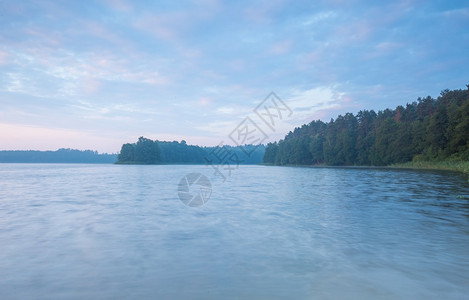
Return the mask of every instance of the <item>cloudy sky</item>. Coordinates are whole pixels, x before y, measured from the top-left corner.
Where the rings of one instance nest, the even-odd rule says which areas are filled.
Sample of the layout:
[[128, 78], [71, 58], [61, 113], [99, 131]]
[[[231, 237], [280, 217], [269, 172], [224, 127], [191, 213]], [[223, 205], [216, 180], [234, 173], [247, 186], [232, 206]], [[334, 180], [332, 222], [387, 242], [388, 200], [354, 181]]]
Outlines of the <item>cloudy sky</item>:
[[[102, 152], [118, 152], [122, 143], [135, 141], [140, 136], [162, 140], [186, 140], [188, 144], [211, 145], [229, 142], [228, 135], [248, 115], [267, 133], [270, 141], [276, 140], [295, 127], [318, 118], [327, 121], [339, 114], [367, 109], [381, 110], [414, 101], [419, 96], [438, 96], [441, 90], [463, 88], [469, 83], [469, 6], [467, 1], [425, 1], [421, 0], [367, 1], [328, 0], [324, 1], [219, 1], [215, 0], [189, 1], [141, 1], [113, 0], [91, 1], [32, 1], [0, 0], [0, 149], [55, 149], [60, 148], [93, 149]], [[273, 90], [294, 112], [271, 130], [254, 117], [253, 110]]]

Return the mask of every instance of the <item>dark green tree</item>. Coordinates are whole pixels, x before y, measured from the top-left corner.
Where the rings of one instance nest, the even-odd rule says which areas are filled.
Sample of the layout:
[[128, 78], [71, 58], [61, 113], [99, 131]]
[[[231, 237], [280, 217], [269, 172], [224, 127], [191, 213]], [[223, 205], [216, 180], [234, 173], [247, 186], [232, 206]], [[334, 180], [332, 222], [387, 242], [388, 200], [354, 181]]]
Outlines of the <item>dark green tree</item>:
[[137, 142], [135, 146], [134, 157], [134, 161], [138, 163], [153, 164], [160, 162], [160, 150], [158, 145], [156, 141], [142, 137], [140, 137]]
[[118, 161], [123, 163], [124, 162], [133, 162], [134, 160], [135, 145], [134, 144], [126, 143], [127, 144], [123, 144], [119, 155], [118, 156]]
[[277, 154], [278, 150], [278, 146], [277, 142], [273, 142], [275, 143], [268, 143], [266, 147], [265, 152], [263, 159], [263, 162], [269, 164], [274, 164]]
[[341, 115], [327, 123], [316, 121], [301, 126], [288, 133], [283, 140], [279, 141], [275, 148], [275, 155], [272, 147], [268, 151], [266, 161], [273, 161], [277, 164], [319, 164], [324, 163], [330, 165], [385, 165], [415, 160], [469, 159], [469, 84], [465, 90], [444, 90], [436, 100], [431, 97], [421, 98], [405, 106], [397, 106], [395, 110], [387, 109], [377, 112], [363, 110], [354, 115], [350, 113]]

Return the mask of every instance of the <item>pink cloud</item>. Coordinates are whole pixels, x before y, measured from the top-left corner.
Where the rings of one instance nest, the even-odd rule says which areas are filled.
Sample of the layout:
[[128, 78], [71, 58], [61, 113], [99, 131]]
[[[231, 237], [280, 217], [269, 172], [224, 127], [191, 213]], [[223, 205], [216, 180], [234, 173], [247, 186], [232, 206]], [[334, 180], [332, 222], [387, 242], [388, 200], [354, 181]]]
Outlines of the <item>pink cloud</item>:
[[346, 44], [350, 42], [363, 42], [369, 39], [373, 32], [372, 26], [368, 22], [364, 20], [360, 20], [352, 23], [348, 23], [341, 25], [337, 27], [333, 36], [339, 38], [338, 43], [341, 44]]
[[360, 19], [353, 19], [338, 26], [335, 30], [333, 35], [338, 39], [338, 44], [345, 45], [349, 43], [364, 42], [370, 40], [377, 32], [383, 28], [388, 28], [393, 26], [393, 24], [406, 15], [412, 12], [414, 3], [416, 1], [408, 0], [392, 2], [390, 5], [381, 5], [369, 8], [368, 10], [363, 13]]
[[130, 3], [123, 0], [104, 0], [104, 2], [114, 9], [119, 11], [128, 12], [132, 10], [133, 8], [131, 4]]
[[262, 3], [258, 5], [252, 5], [245, 9], [244, 14], [245, 18], [250, 22], [261, 23], [267, 24], [273, 22], [274, 14], [282, 8], [286, 1], [280, 0], [273, 0], [271, 1], [262, 2]]
[[201, 1], [194, 1], [193, 6], [191, 11], [185, 10], [174, 11], [162, 13], [150, 13], [147, 11], [143, 12], [142, 14], [132, 25], [135, 29], [147, 32], [159, 39], [168, 42], [180, 44], [185, 34], [196, 26], [201, 21], [207, 20], [219, 15], [223, 5], [219, 0], [203, 0]]
[[133, 43], [126, 39], [122, 38], [122, 36], [118, 35], [114, 32], [110, 30], [105, 26], [98, 22], [92, 21], [85, 21], [82, 25], [88, 32], [90, 34], [96, 37], [109, 42], [112, 43], [125, 51], [131, 51]]
[[8, 57], [9, 57], [8, 53], [0, 51], [0, 65], [7, 65], [8, 63]]
[[291, 40], [287, 40], [275, 44], [271, 46], [270, 51], [271, 54], [277, 55], [286, 54], [290, 50], [292, 45], [292, 41]]
[[174, 12], [175, 13], [161, 14], [148, 14], [137, 21], [134, 25], [135, 28], [145, 31], [153, 35], [159, 39], [171, 42], [176, 42], [187, 24], [191, 17], [188, 13]]
[[83, 90], [88, 94], [94, 94], [99, 91], [100, 88], [102, 84], [100, 81], [92, 77], [85, 77], [82, 81]]
[[206, 97], [201, 97], [203, 98], [199, 99], [198, 103], [200, 103], [198, 104], [202, 106], [206, 106], [210, 104], [212, 104], [210, 103], [214, 100], [212, 98]]
[[309, 67], [310, 64], [317, 63], [323, 61], [322, 54], [319, 50], [316, 50], [311, 52], [303, 54], [301, 60], [300, 69], [304, 69], [308, 67]]
[[126, 73], [122, 74], [121, 79], [125, 81], [136, 82], [141, 82], [152, 85], [163, 86], [169, 85], [171, 84], [171, 80], [167, 77], [163, 76], [157, 72], [156, 71], [150, 72], [137, 72], [127, 71]]
[[382, 42], [371, 48], [369, 50], [362, 55], [366, 59], [374, 59], [374, 58], [390, 54], [402, 48], [403, 44], [399, 43], [387, 42]]
[[50, 128], [13, 124], [0, 123], [0, 141], [2, 141], [0, 145], [0, 150], [55, 150], [61, 148], [71, 148], [83, 150], [90, 149], [102, 152], [114, 153], [118, 151], [123, 142], [119, 137], [107, 136], [99, 136], [89, 132], [56, 128]]
[[56, 48], [62, 46], [63, 42], [63, 38], [61, 34], [57, 31], [53, 31], [45, 30], [35, 27], [33, 28], [29, 28], [25, 31], [26, 35], [28, 35], [33, 36], [35, 40], [36, 39], [41, 41], [41, 44]]

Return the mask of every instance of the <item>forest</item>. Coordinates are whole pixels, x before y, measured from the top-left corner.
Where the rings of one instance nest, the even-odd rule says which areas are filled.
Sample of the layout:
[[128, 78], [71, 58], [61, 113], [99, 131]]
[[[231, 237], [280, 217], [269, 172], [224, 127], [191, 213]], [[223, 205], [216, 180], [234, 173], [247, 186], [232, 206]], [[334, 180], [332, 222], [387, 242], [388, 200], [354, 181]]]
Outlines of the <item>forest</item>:
[[286, 165], [335, 165], [340, 166], [365, 165], [382, 166], [408, 162], [453, 160], [454, 161], [469, 161], [469, 84], [466, 90], [443, 90], [436, 99], [429, 96], [407, 104], [398, 106], [394, 109], [387, 109], [376, 112], [372, 110], [361, 110], [357, 114], [347, 113], [327, 122], [316, 120], [295, 129], [287, 134], [284, 139], [277, 142], [267, 144], [263, 160], [265, 164]]
[[233, 164], [257, 164], [262, 163], [265, 150], [265, 145], [247, 145], [234, 147], [227, 145], [212, 147], [202, 147], [194, 145], [188, 145], [183, 139], [181, 142], [175, 141], [164, 141], [152, 140], [141, 136], [136, 143], [127, 143], [123, 145], [118, 156], [117, 164], [223, 164], [229, 162]]
[[0, 151], [0, 163], [114, 163], [117, 158], [117, 154], [100, 154], [96, 151], [88, 150], [65, 149], [63, 148], [55, 151], [19, 150], [8, 150]]

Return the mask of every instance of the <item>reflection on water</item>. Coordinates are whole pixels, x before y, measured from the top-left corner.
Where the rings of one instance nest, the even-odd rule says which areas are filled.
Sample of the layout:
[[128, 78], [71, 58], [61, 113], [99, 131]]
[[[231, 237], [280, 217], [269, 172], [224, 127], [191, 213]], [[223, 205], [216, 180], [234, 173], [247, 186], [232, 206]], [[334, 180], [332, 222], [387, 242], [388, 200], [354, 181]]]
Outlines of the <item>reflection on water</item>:
[[[212, 175], [213, 170], [203, 166], [38, 165], [4, 164], [0, 170], [0, 299], [108, 299], [112, 298], [177, 299], [464, 299], [469, 292], [469, 198], [469, 184], [460, 174], [448, 172], [354, 168], [294, 168], [241, 166], [226, 183]], [[207, 204], [200, 208], [188, 208], [177, 197], [177, 184], [188, 172], [199, 172], [211, 177], [213, 192]]]

